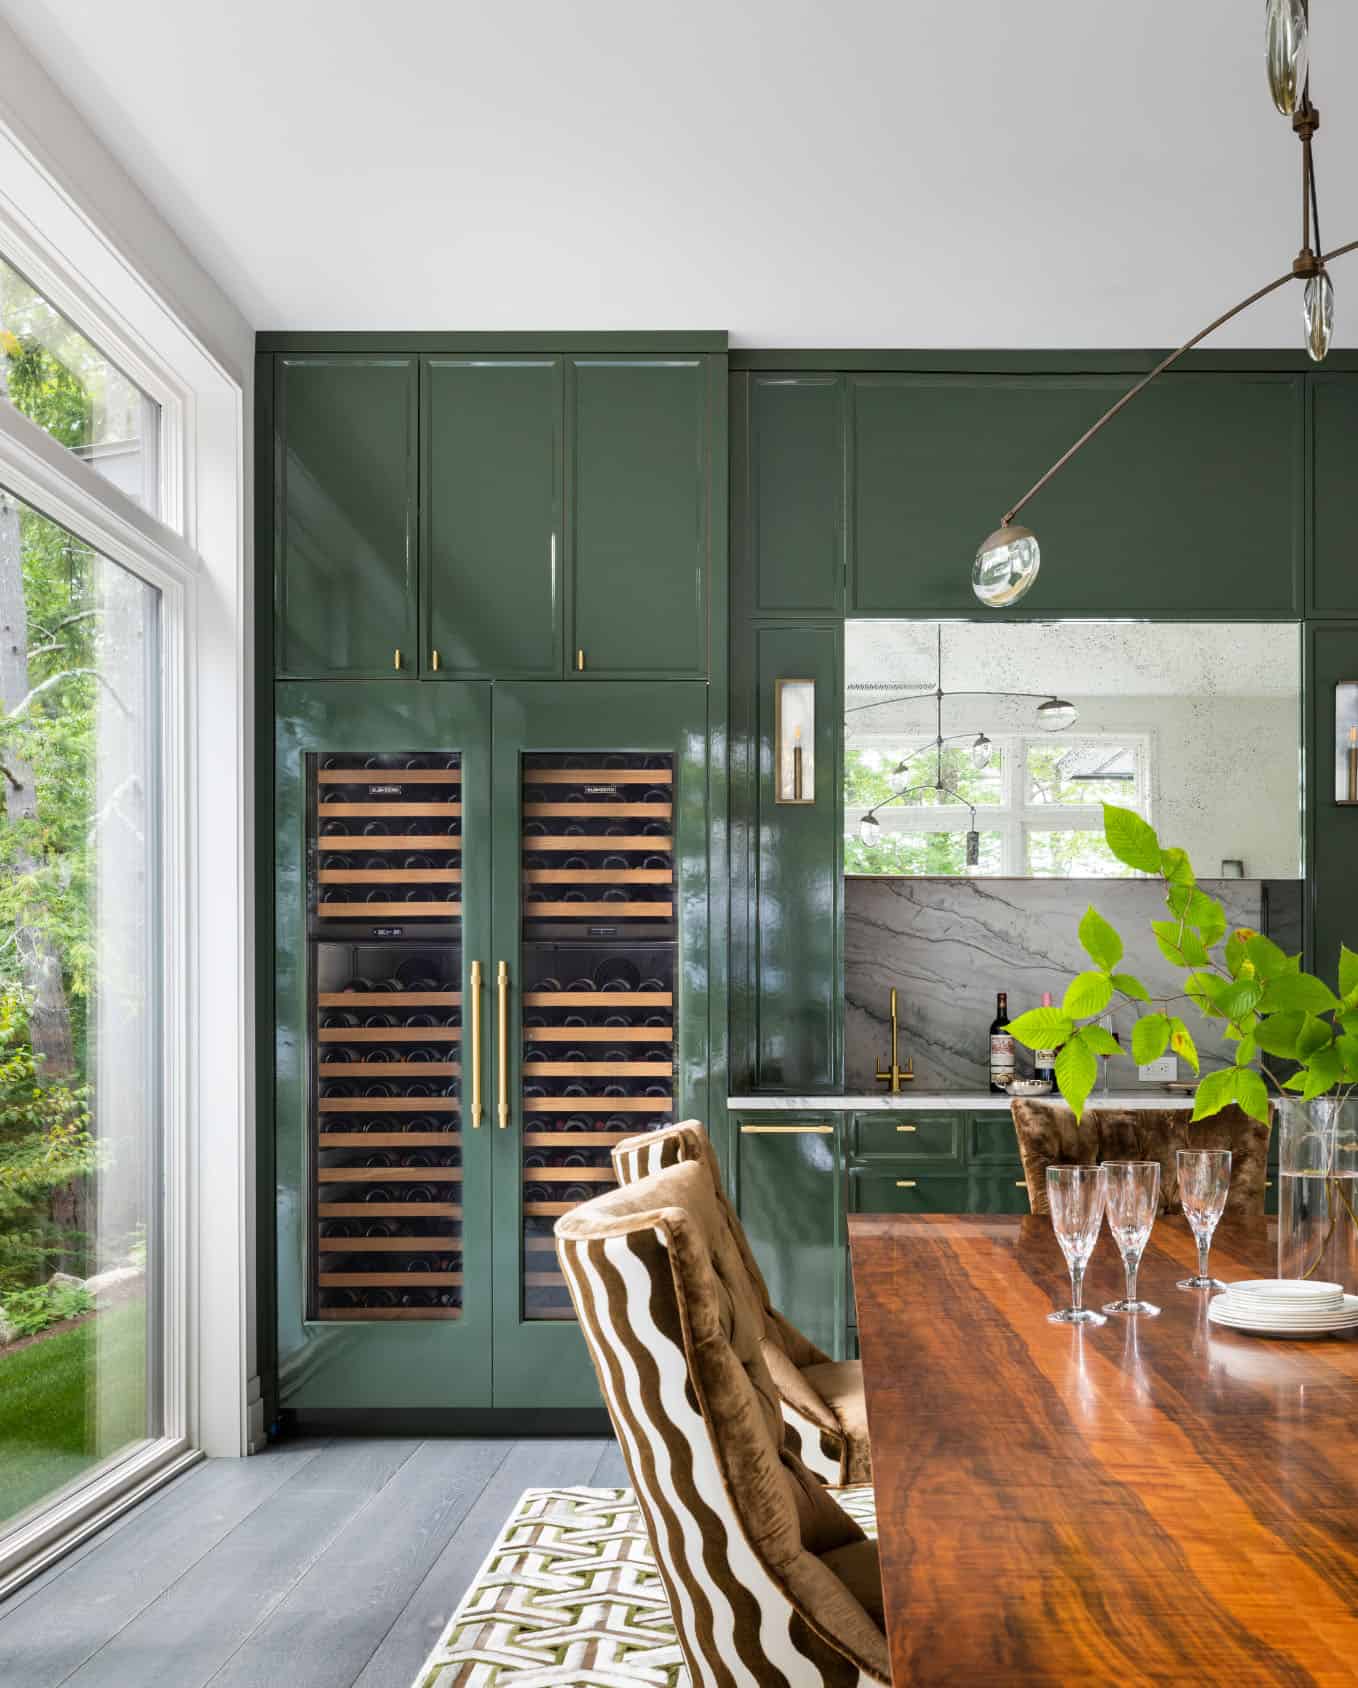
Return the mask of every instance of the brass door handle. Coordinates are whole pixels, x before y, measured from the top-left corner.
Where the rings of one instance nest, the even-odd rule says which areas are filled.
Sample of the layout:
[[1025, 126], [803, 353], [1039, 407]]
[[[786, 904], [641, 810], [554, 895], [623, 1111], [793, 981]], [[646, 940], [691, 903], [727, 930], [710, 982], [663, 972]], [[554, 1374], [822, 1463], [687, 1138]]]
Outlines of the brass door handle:
[[402, 653], [399, 647], [394, 650], [393, 666], [395, 670], [399, 671], [402, 666]]
[[434, 672], [439, 671], [440, 665], [440, 654], [437, 648], [432, 650], [432, 661], [431, 665]]
[[585, 654], [583, 648], [578, 648], [576, 654], [576, 667], [577, 671], [584, 671], [585, 667]]
[[898, 1124], [895, 1128], [897, 1132], [906, 1133], [911, 1133], [916, 1132], [918, 1128], [915, 1124]]
[[482, 963], [478, 960], [472, 960], [470, 970], [471, 1017], [471, 1091], [470, 1112], [472, 1129], [480, 1128], [482, 1116], [482, 1082], [481, 1059], [482, 1019]]
[[896, 1188], [913, 1188], [917, 1187], [917, 1181], [912, 1179], [907, 1180], [899, 1179], [895, 1181]]
[[1015, 1181], [1014, 1188], [1027, 1189], [1026, 1180]]
[[500, 960], [497, 966], [497, 1078], [498, 1089], [497, 1106], [498, 1125], [500, 1129], [506, 1129], [509, 1123], [510, 1109], [508, 1095], [508, 1001], [509, 979], [507, 962]]
[[834, 1126], [826, 1124], [815, 1125], [741, 1125], [740, 1130], [741, 1134], [822, 1135], [833, 1133]]

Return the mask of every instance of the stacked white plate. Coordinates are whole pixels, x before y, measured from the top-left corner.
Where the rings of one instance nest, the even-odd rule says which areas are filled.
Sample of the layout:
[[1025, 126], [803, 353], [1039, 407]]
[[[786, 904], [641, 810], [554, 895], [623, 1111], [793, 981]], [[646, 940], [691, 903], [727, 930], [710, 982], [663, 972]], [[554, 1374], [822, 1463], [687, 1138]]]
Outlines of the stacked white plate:
[[1209, 1317], [1216, 1323], [1245, 1332], [1270, 1337], [1309, 1338], [1358, 1328], [1358, 1296], [1345, 1294], [1339, 1284], [1305, 1280], [1261, 1279], [1233, 1283], [1209, 1304]]

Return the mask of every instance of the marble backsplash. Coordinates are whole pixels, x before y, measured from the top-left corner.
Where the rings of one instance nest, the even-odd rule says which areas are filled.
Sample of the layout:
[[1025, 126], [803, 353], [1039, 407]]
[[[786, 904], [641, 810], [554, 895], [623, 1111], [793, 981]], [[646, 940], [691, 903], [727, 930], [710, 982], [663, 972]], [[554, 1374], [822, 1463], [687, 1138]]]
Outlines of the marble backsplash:
[[[1171, 991], [1180, 977], [1159, 954], [1149, 923], [1165, 914], [1159, 882], [1129, 880], [849, 878], [845, 898], [845, 1084], [850, 1093], [874, 1092], [876, 1062], [887, 1063], [889, 1048], [889, 989], [897, 987], [901, 1058], [913, 1057], [916, 1090], [984, 1090], [988, 1084], [988, 1034], [998, 990], [1007, 991], [1011, 1016], [1040, 1003], [1044, 989], [1059, 1003], [1069, 977], [1090, 965], [1077, 940], [1078, 921], [1090, 902], [1120, 931], [1126, 945], [1125, 969], [1140, 976], [1154, 995]], [[1229, 923], [1266, 930], [1291, 953], [1300, 948], [1300, 881], [1204, 880], [1203, 888], [1223, 903]], [[1206, 1067], [1228, 1063], [1227, 1045], [1189, 1006], [1185, 1015]], [[1113, 1063], [1112, 1084], [1136, 1084], [1135, 1070], [1129, 1061]], [[1117, 1009], [1112, 1023], [1129, 1049], [1131, 1009]], [[1019, 1049], [1019, 1072], [1031, 1071], [1031, 1056]]]

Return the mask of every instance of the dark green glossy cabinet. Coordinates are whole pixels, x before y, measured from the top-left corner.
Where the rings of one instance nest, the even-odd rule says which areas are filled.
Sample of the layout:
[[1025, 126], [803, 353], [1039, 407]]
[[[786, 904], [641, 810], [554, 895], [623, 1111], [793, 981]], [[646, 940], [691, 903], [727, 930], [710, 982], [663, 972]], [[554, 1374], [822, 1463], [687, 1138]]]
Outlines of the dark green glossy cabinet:
[[841, 1175], [840, 1124], [845, 1116], [829, 1113], [819, 1116], [763, 1112], [735, 1118], [736, 1199], [743, 1226], [768, 1285], [773, 1305], [827, 1353], [840, 1358], [844, 1353], [846, 1257], [843, 1206], [839, 1192]]
[[1313, 572], [1310, 609], [1316, 614], [1358, 615], [1358, 487], [1355, 480], [1355, 464], [1358, 460], [1358, 374], [1319, 374], [1312, 377], [1312, 435], [1314, 462], [1313, 507]]
[[413, 673], [418, 640], [416, 539], [417, 483], [415, 454], [418, 374], [414, 358], [340, 355], [278, 358], [275, 363], [274, 546], [276, 668], [282, 676], [388, 677], [401, 666]]
[[562, 363], [558, 358], [429, 358], [422, 364], [422, 616], [421, 673], [443, 677], [554, 678], [562, 672]]
[[596, 677], [695, 679], [708, 673], [708, 604], [712, 543], [714, 415], [725, 399], [715, 384], [725, 371], [706, 358], [572, 357], [567, 372], [570, 623], [569, 653], [575, 670]]
[[741, 445], [747, 456], [744, 496], [748, 526], [748, 566], [740, 583], [748, 596], [747, 607], [755, 616], [843, 613], [846, 541], [844, 499], [846, 380], [842, 375], [772, 375], [751, 376], [748, 388], [749, 415]]

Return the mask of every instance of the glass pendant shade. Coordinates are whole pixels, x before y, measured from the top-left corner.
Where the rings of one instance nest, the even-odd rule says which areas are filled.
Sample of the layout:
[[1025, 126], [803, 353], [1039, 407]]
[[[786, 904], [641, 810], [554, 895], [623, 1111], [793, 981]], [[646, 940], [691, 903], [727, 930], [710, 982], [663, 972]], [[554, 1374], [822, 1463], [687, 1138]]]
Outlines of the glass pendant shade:
[[1003, 608], [1014, 604], [1024, 597], [1037, 578], [1040, 565], [1040, 548], [1034, 533], [1020, 525], [1006, 525], [992, 533], [983, 541], [975, 556], [972, 574], [973, 592], [980, 602], [991, 608]]
[[1309, 67], [1309, 38], [1306, 12], [1302, 0], [1266, 0], [1266, 56], [1269, 87], [1275, 108], [1281, 115], [1292, 116], [1300, 105]]
[[910, 775], [907, 764], [903, 762], [894, 767], [888, 777], [888, 782], [893, 792], [899, 794], [908, 788]]
[[970, 754], [973, 766], [978, 770], [982, 770], [989, 764], [993, 747], [991, 742], [984, 733], [979, 733], [972, 746]]
[[979, 865], [980, 855], [980, 840], [979, 833], [974, 827], [967, 832], [965, 839], [965, 862], [968, 867], [974, 867]]
[[881, 829], [881, 824], [873, 815], [869, 814], [864, 816], [860, 822], [859, 835], [862, 842], [867, 845], [875, 845], [880, 841]]
[[1037, 712], [1037, 724], [1044, 731], [1052, 732], [1065, 730], [1074, 725], [1078, 718], [1078, 708], [1068, 701], [1058, 698], [1052, 698], [1039, 705]]
[[1313, 361], [1320, 362], [1327, 356], [1332, 337], [1334, 318], [1334, 286], [1327, 271], [1323, 270], [1305, 280], [1303, 299], [1303, 310], [1307, 349]]

